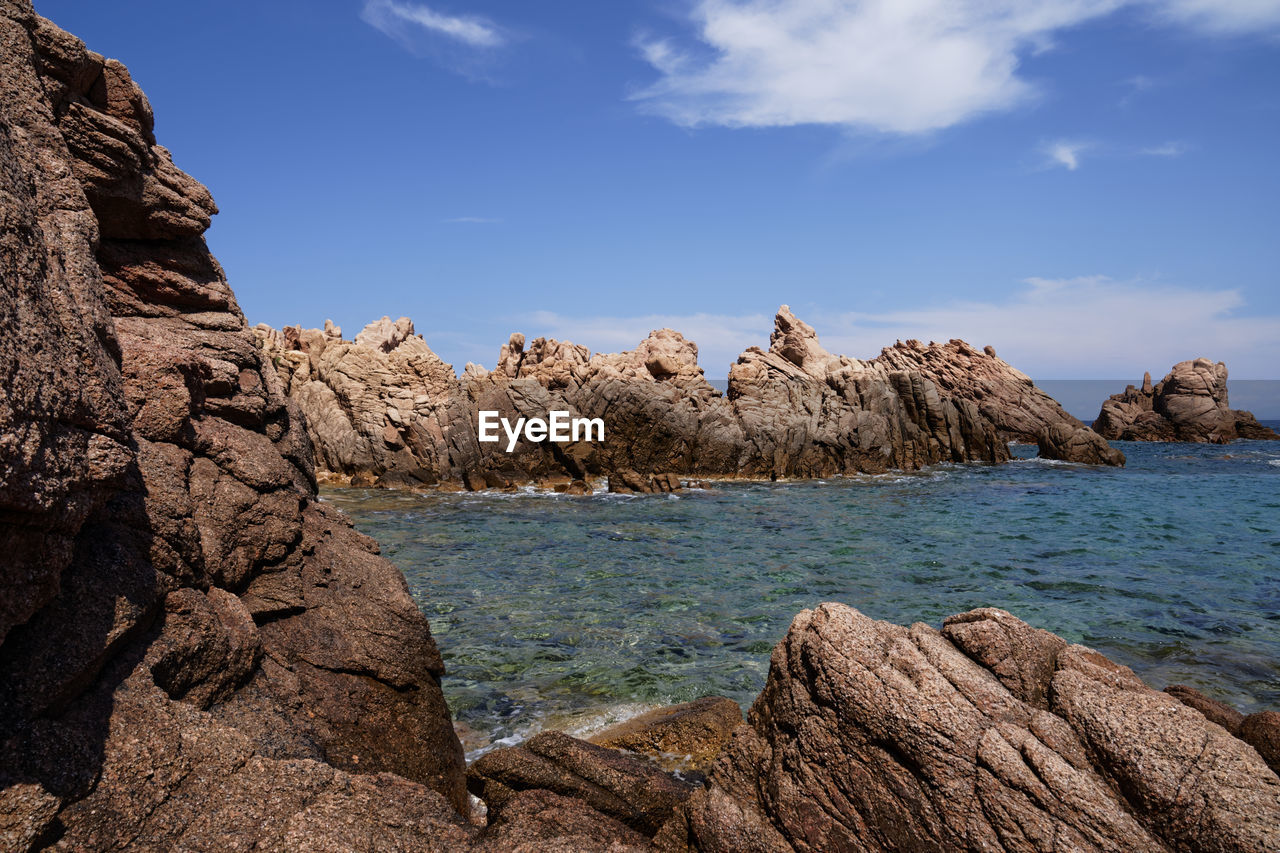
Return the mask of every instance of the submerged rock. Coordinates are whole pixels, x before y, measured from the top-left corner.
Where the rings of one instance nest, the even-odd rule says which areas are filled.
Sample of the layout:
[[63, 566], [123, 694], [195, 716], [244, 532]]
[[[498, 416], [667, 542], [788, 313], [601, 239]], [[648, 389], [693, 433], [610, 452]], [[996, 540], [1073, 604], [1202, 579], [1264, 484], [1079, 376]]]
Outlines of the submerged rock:
[[1132, 385], [1105, 401], [1093, 426], [1098, 433], [1109, 439], [1136, 441], [1177, 441], [1223, 443], [1239, 438], [1263, 440], [1280, 440], [1280, 435], [1258, 423], [1251, 412], [1229, 409], [1227, 385], [1228, 372], [1225, 363], [1199, 358], [1178, 363], [1162, 381], [1153, 385], [1149, 373], [1145, 374], [1142, 386], [1138, 388]]
[[732, 733], [743, 721], [741, 709], [736, 702], [725, 697], [713, 696], [654, 710], [609, 728], [590, 737], [591, 743], [644, 755], [656, 760], [664, 769], [705, 773], [728, 741]]

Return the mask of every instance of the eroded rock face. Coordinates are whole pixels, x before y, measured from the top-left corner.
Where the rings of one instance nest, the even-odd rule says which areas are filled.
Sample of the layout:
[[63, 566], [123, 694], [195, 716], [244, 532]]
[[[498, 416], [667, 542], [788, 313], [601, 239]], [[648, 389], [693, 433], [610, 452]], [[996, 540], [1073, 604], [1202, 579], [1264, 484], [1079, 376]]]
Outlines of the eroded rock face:
[[[474, 834], [455, 814], [466, 805], [462, 754], [437, 682], [443, 669], [425, 620], [410, 597], [401, 574], [340, 516], [316, 504], [311, 442], [201, 236], [216, 209], [205, 187], [178, 170], [155, 138], [150, 106], [125, 69], [33, 13], [29, 2], [0, 1], [0, 218], [0, 546], [0, 813], [0, 850], [22, 850], [58, 841], [69, 849], [289, 847], [300, 832], [320, 847], [376, 837], [398, 818], [405, 839], [433, 838], [437, 850]], [[356, 824], [327, 820], [333, 814], [356, 815]]]
[[[662, 492], [671, 477], [810, 477], [916, 468], [940, 462], [1008, 460], [1007, 439], [1040, 440], [1044, 456], [1097, 464], [1124, 464], [1121, 455], [1005, 362], [959, 341], [925, 347], [914, 340], [885, 350], [876, 360], [862, 361], [826, 352], [812, 328], [781, 306], [768, 351], [752, 346], [730, 368], [728, 394], [721, 394], [705, 378], [695, 344], [669, 328], [654, 331], [632, 351], [591, 355], [584, 346], [512, 334], [491, 373], [470, 363], [459, 378], [415, 335], [409, 318], [373, 323], [350, 345], [317, 330], [257, 328], [258, 339], [279, 370], [287, 393], [304, 412], [321, 467], [345, 475], [367, 475], [383, 486], [420, 486], [448, 480], [476, 489], [551, 478], [609, 476], [610, 488]], [[552, 409], [606, 422], [605, 440], [542, 445], [521, 439], [510, 454], [505, 441], [480, 443], [477, 426], [480, 410], [493, 410], [513, 424], [520, 418], [545, 418]]]
[[1200, 358], [1178, 363], [1162, 381], [1154, 385], [1148, 372], [1141, 387], [1130, 386], [1105, 401], [1093, 426], [1098, 433], [1110, 439], [1137, 441], [1177, 441], [1223, 443], [1239, 438], [1267, 440], [1280, 440], [1280, 435], [1259, 424], [1251, 412], [1230, 409], [1227, 388], [1228, 371], [1225, 363]]
[[774, 650], [768, 684], [713, 770], [708, 789], [698, 792], [657, 838], [662, 850], [899, 850], [1260, 851], [1280, 848], [1280, 780], [1253, 748], [1170, 695], [1150, 690], [1128, 669], [992, 608], [948, 618], [941, 632], [921, 623], [907, 628], [875, 621], [843, 605], [829, 604], [797, 615], [785, 640]]

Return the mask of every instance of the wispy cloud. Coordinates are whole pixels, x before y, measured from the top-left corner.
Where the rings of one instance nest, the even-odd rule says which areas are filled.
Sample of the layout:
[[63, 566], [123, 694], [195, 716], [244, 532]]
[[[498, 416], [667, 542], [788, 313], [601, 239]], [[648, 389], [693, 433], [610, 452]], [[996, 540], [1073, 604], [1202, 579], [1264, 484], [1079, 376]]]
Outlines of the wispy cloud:
[[1187, 152], [1188, 146], [1184, 143], [1175, 141], [1171, 141], [1159, 145], [1142, 148], [1139, 152], [1141, 155], [1171, 158], [1179, 157]]
[[[1192, 289], [1152, 280], [1117, 280], [1103, 275], [1072, 278], [1032, 278], [1002, 300], [958, 301], [944, 305], [871, 313], [851, 312], [808, 315], [798, 308], [796, 314], [814, 326], [828, 351], [871, 359], [886, 345], [911, 338], [942, 341], [960, 337], [979, 347], [990, 344], [1011, 364], [1038, 378], [1105, 378], [1140, 375], [1146, 369], [1158, 375], [1180, 360], [1201, 356], [1227, 361], [1235, 378], [1275, 378], [1275, 365], [1280, 362], [1280, 316], [1249, 311], [1240, 292], [1233, 289]], [[654, 328], [671, 327], [699, 344], [701, 364], [709, 377], [721, 379], [747, 346], [767, 347], [773, 315], [761, 313], [576, 317], [540, 311], [520, 321], [525, 331], [586, 344], [593, 352], [631, 349]]]
[[1036, 98], [1037, 86], [1018, 74], [1021, 59], [1053, 48], [1054, 40], [1070, 29], [1130, 6], [1162, 22], [1207, 34], [1270, 32], [1280, 26], [1280, 3], [1275, 0], [902, 0], [696, 0], [689, 18], [695, 38], [681, 41], [649, 37], [638, 39], [640, 54], [659, 73], [659, 80], [632, 96], [642, 108], [683, 126], [772, 127], [808, 124], [833, 125], [857, 131], [905, 135], [933, 132], [991, 112], [1007, 111]]
[[410, 39], [416, 32], [446, 38], [474, 48], [498, 48], [507, 42], [506, 36], [491, 22], [477, 16], [455, 16], [438, 12], [424, 5], [392, 0], [366, 0], [361, 13], [362, 19], [387, 35], [402, 42]]
[[1145, 75], [1138, 74], [1121, 81], [1120, 85], [1124, 87], [1126, 91], [1119, 101], [1119, 107], [1129, 107], [1139, 96], [1157, 86], [1155, 79]]
[[1150, 4], [1155, 10], [1158, 17], [1166, 21], [1212, 35], [1235, 35], [1251, 33], [1274, 33], [1280, 29], [1280, 3], [1275, 0], [1156, 0]]
[[1047, 159], [1047, 166], [1052, 167], [1062, 166], [1071, 172], [1079, 169], [1081, 153], [1090, 147], [1090, 143], [1078, 141], [1059, 140], [1047, 143], [1043, 146], [1043, 152]]
[[875, 352], [889, 339], [945, 340], [958, 336], [976, 345], [994, 344], [1001, 356], [1030, 375], [1048, 378], [1080, 378], [1140, 375], [1144, 370], [1159, 373], [1178, 361], [1199, 356], [1226, 361], [1237, 378], [1272, 378], [1280, 355], [1280, 316], [1248, 311], [1243, 297], [1236, 289], [1192, 289], [1152, 280], [1118, 280], [1101, 275], [1063, 279], [1033, 278], [1003, 301], [957, 302], [945, 306], [872, 314], [849, 314], [834, 319], [824, 340], [829, 349], [853, 354]]
[[502, 219], [498, 218], [467, 216], [457, 217], [443, 219], [441, 223], [452, 224], [498, 224], [502, 222]]

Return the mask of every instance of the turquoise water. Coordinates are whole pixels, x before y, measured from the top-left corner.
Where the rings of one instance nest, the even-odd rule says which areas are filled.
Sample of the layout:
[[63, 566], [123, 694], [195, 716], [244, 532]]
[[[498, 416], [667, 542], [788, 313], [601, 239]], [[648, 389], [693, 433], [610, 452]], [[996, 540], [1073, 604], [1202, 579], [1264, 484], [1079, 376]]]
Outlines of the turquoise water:
[[446, 695], [473, 748], [552, 725], [720, 692], [748, 705], [765, 682], [770, 651], [798, 610], [834, 599], [882, 620], [939, 624], [944, 615], [994, 605], [1134, 667], [1152, 686], [1188, 682], [1245, 710], [1280, 707], [1280, 443], [1240, 442], [1226, 446], [1121, 443], [1130, 464], [1120, 471], [1023, 459], [1001, 466], [942, 466], [919, 473], [795, 483], [732, 483], [673, 496], [506, 494], [417, 494], [355, 490], [326, 491], [404, 572], [435, 633], [447, 666]]

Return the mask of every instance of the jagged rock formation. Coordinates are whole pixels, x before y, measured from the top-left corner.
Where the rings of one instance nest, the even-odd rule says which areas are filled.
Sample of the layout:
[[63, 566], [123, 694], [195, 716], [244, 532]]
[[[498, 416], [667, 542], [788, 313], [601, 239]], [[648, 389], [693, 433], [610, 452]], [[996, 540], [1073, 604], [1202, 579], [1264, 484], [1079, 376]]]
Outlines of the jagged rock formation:
[[1093, 427], [1100, 435], [1113, 440], [1146, 441], [1174, 441], [1224, 443], [1237, 438], [1269, 440], [1280, 440], [1280, 435], [1258, 423], [1252, 413], [1229, 408], [1227, 385], [1228, 372], [1225, 363], [1200, 358], [1178, 363], [1164, 379], [1153, 386], [1150, 374], [1146, 372], [1141, 388], [1130, 385], [1104, 402]]
[[926, 347], [916, 341], [901, 342], [883, 350], [879, 359], [901, 370], [917, 370], [925, 374], [947, 395], [972, 401], [983, 415], [995, 425], [1004, 439], [1037, 444], [1041, 457], [1089, 464], [1124, 465], [1125, 458], [1122, 452], [1110, 446], [1104, 438], [1064, 410], [1056, 400], [1035, 385], [1029, 377], [998, 357], [994, 348], [987, 345], [981, 353], [963, 341], [954, 339], [945, 344], [932, 343]]
[[[750, 347], [730, 369], [727, 395], [706, 381], [695, 344], [669, 328], [655, 331], [632, 351], [596, 355], [570, 343], [512, 334], [491, 373], [470, 363], [460, 378], [414, 332], [409, 318], [379, 320], [347, 343], [328, 331], [256, 327], [261, 343], [279, 369], [286, 390], [304, 412], [321, 467], [345, 475], [370, 475], [385, 485], [419, 485], [451, 480], [475, 488], [548, 478], [611, 475], [610, 483], [654, 483], [653, 476], [756, 477], [809, 477], [915, 468], [940, 462], [1008, 460], [1007, 439], [1039, 441], [1043, 456], [1099, 464], [1123, 464], [1124, 457], [991, 351], [982, 354], [960, 341], [925, 347], [914, 340], [885, 350], [876, 360], [862, 361], [826, 352], [812, 328], [781, 307], [768, 350]], [[553, 408], [606, 422], [606, 441], [557, 444], [522, 441], [508, 454], [504, 444], [478, 442], [478, 411], [495, 410], [508, 419], [543, 417]]]
[[16, 0], [0, 0], [0, 506], [0, 847], [21, 851], [57, 841], [68, 849], [227, 849], [255, 844], [289, 850], [300, 836], [322, 846], [396, 830], [406, 842], [427, 838], [441, 847], [472, 834], [455, 810], [467, 807], [462, 753], [437, 681], [443, 669], [430, 633], [399, 572], [340, 516], [316, 503], [311, 444], [202, 237], [216, 208], [204, 187], [177, 169], [154, 137], [151, 107], [122, 64], [102, 58]]
[[799, 614], [772, 658], [769, 682], [713, 770], [708, 788], [697, 792], [657, 836], [658, 849], [714, 851], [933, 850], [962, 851], [1258, 851], [1280, 849], [1280, 780], [1252, 747], [1171, 696], [1148, 688], [1128, 669], [995, 609], [981, 609], [947, 619], [941, 632], [922, 624], [906, 628], [873, 620], [843, 605], [828, 604]]

